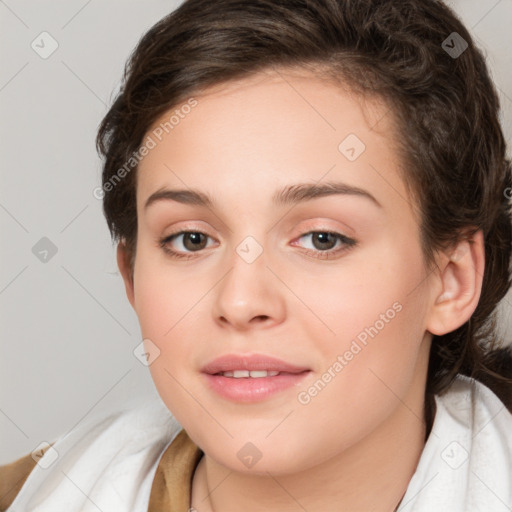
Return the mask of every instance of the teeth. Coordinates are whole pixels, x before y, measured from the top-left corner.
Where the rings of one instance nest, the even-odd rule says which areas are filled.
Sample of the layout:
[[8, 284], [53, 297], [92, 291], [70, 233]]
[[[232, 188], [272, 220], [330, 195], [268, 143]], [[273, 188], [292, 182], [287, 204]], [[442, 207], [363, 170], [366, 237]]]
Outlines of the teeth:
[[241, 378], [245, 378], [252, 377], [250, 378], [270, 377], [278, 375], [281, 372], [275, 371], [264, 371], [266, 370], [258, 371], [237, 370], [231, 371], [221, 372], [221, 375], [225, 377]]

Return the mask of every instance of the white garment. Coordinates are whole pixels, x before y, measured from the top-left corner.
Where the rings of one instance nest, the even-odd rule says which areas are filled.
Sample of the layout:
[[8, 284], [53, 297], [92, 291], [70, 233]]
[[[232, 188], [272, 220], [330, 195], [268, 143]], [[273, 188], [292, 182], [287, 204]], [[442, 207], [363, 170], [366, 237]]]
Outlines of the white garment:
[[[131, 409], [118, 410], [114, 413], [93, 417], [54, 443], [42, 457], [32, 471], [7, 512], [147, 512], [152, 483], [160, 458], [182, 428], [159, 397], [152, 398], [148, 402]], [[58, 457], [52, 465], [43, 470], [46, 461], [52, 458], [52, 447], [58, 452]]]
[[[59, 454], [58, 459], [46, 469], [41, 468], [51, 455], [49, 449], [32, 472], [7, 512], [147, 512], [152, 483], [160, 458], [182, 428], [158, 397], [149, 403], [131, 410], [120, 411], [102, 418], [90, 420], [56, 442], [53, 447]], [[433, 426], [418, 465], [399, 508], [399, 512], [504, 512], [512, 510], [512, 416], [497, 397], [485, 386], [471, 379], [459, 376], [446, 394], [436, 397], [436, 414]]]
[[478, 382], [459, 375], [446, 394], [436, 398], [437, 411], [432, 429], [415, 472], [397, 512], [430, 512], [434, 511], [461, 512], [510, 512], [512, 508], [512, 415], [490, 389]]

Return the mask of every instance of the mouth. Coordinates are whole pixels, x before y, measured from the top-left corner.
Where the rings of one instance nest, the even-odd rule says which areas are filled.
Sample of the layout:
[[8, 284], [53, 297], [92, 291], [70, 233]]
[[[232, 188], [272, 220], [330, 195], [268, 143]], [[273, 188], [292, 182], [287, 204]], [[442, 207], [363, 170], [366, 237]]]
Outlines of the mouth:
[[253, 371], [245, 370], [235, 370], [231, 372], [219, 372], [214, 375], [220, 375], [223, 377], [230, 377], [234, 379], [244, 379], [248, 378], [255, 379], [260, 379], [263, 377], [274, 377], [281, 374], [281, 372], [262, 370], [251, 370]]
[[312, 371], [308, 368], [292, 364], [273, 357], [259, 354], [244, 355], [228, 354], [212, 361], [202, 368], [202, 372], [205, 377], [208, 387], [221, 397], [230, 401], [250, 403], [263, 401], [274, 395], [299, 385], [306, 375]]
[[230, 378], [240, 379], [241, 378], [257, 378], [274, 377], [280, 375], [286, 374], [290, 375], [294, 375], [293, 373], [287, 372], [260, 370], [236, 370], [232, 371], [228, 371], [216, 373], [215, 375]]

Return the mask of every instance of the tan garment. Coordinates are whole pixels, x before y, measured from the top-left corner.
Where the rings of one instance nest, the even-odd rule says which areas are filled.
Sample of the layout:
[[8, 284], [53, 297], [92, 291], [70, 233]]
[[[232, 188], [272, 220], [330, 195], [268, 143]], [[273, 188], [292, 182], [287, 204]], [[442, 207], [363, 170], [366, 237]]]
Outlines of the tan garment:
[[165, 452], [160, 461], [154, 478], [149, 501], [148, 512], [174, 511], [179, 512], [188, 512], [190, 508], [192, 481], [195, 470], [203, 453], [189, 437], [183, 428]]
[[[32, 470], [36, 464], [38, 459], [32, 457], [32, 452], [26, 455], [9, 464], [0, 466], [0, 512], [4, 512], [14, 500]], [[41, 450], [38, 455], [39, 459], [51, 445]]]
[[[154, 477], [149, 501], [148, 512], [158, 512], [165, 511], [188, 512], [190, 507], [192, 478], [196, 467], [203, 453], [189, 437], [183, 428], [167, 448], [161, 458]], [[32, 458], [32, 454], [28, 454], [9, 464], [0, 466], [0, 512], [4, 512], [14, 500], [32, 470], [35, 466], [37, 461]], [[48, 447], [38, 456], [42, 456]]]

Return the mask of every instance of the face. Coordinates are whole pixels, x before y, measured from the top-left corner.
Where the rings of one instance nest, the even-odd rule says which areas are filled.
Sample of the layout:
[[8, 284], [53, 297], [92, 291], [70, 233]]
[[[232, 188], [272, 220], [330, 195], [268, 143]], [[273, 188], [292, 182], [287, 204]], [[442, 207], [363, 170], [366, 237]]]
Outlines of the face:
[[[137, 181], [138, 236], [133, 285], [127, 283], [128, 295], [138, 317], [143, 337], [152, 362], [149, 367], [160, 397], [197, 445], [218, 463], [237, 471], [250, 471], [243, 459], [247, 454], [261, 458], [251, 472], [287, 473], [318, 464], [365, 441], [400, 414], [408, 414], [404, 402], [421, 414], [430, 337], [426, 331], [433, 290], [421, 253], [418, 225], [409, 196], [398, 172], [399, 161], [391, 146], [395, 136], [388, 108], [377, 100], [365, 102], [331, 84], [303, 73], [264, 73], [209, 89], [193, 101], [171, 109], [146, 134], [155, 143], [139, 166]], [[203, 371], [208, 364], [225, 354], [236, 357], [224, 370], [275, 368], [263, 360], [259, 366], [251, 356], [268, 356], [293, 366], [274, 376], [261, 377], [211, 376]], [[161, 127], [175, 113], [173, 124]]]

